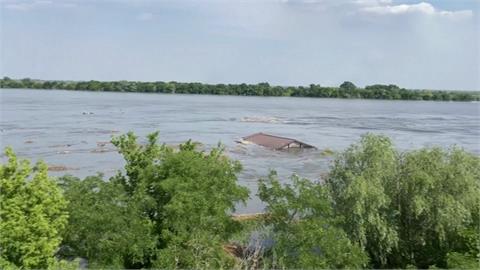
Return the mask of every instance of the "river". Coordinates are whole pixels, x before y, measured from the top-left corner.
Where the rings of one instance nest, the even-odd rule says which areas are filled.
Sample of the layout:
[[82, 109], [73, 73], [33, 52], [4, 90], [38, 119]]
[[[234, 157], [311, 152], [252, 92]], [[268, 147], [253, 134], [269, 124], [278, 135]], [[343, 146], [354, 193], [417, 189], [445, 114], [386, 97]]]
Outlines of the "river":
[[[275, 169], [285, 182], [292, 173], [318, 181], [332, 163], [332, 156], [322, 154], [326, 149], [340, 152], [368, 132], [390, 136], [398, 148], [402, 150], [419, 148], [425, 146], [438, 146], [445, 147], [456, 145], [476, 154], [480, 154], [480, 103], [328, 99], [281, 97], [256, 97], [98, 92], [52, 90], [0, 89], [0, 117], [1, 147], [12, 146], [19, 156], [34, 160], [43, 159], [51, 166], [67, 167], [67, 171], [51, 172], [51, 175], [62, 175], [66, 173], [81, 177], [102, 172], [108, 177], [123, 167], [123, 161], [112, 145], [107, 143], [111, 137], [133, 130], [144, 142], [146, 134], [156, 131], [160, 131], [160, 142], [175, 145], [190, 139], [201, 142], [206, 149], [221, 143], [225, 145], [228, 156], [241, 162], [244, 168], [239, 177], [240, 183], [250, 188], [252, 198], [246, 206], [240, 206], [238, 212], [259, 212], [262, 206], [255, 197], [258, 178], [267, 176], [270, 169]], [[297, 139], [316, 146], [319, 150], [308, 150], [301, 152], [288, 152], [274, 151], [253, 145], [241, 145], [234, 141], [256, 132], [263, 132]]]

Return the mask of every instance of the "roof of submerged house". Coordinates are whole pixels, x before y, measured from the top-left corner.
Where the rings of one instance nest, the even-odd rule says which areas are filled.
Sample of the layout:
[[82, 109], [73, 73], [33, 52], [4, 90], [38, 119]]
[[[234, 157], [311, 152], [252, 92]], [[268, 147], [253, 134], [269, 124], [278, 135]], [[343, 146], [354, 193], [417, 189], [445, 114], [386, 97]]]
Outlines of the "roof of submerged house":
[[262, 133], [256, 133], [242, 138], [247, 141], [266, 147], [278, 150], [283, 149], [287, 149], [291, 147], [300, 148], [315, 148], [314, 146], [304, 143], [295, 139], [283, 137]]

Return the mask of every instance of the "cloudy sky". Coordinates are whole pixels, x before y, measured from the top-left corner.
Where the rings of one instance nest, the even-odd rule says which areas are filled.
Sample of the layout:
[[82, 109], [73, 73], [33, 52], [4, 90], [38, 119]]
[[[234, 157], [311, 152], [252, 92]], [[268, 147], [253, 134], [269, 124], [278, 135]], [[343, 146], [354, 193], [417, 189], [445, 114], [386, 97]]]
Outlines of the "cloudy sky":
[[480, 0], [425, 0], [425, 2], [409, 0], [207, 0], [172, 0], [168, 1], [128, 0], [1, 0], [0, 75], [15, 78], [27, 77], [40, 79], [91, 80], [195, 81], [213, 83], [267, 82], [277, 85], [307, 85], [311, 83], [332, 86], [349, 79], [360, 86], [376, 83], [393, 83], [410, 88], [453, 89], [480, 90], [480, 50], [479, 46], [480, 26]]

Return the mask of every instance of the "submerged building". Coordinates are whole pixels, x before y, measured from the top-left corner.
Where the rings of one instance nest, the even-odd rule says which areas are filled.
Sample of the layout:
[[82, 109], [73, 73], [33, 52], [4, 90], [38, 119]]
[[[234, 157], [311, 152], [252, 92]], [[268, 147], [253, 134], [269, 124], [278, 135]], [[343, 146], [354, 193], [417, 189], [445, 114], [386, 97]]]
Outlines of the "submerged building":
[[256, 133], [242, 138], [244, 142], [248, 142], [252, 143], [276, 150], [285, 150], [293, 148], [299, 149], [308, 148], [317, 148], [313, 146], [297, 140], [295, 139], [283, 137], [262, 133]]

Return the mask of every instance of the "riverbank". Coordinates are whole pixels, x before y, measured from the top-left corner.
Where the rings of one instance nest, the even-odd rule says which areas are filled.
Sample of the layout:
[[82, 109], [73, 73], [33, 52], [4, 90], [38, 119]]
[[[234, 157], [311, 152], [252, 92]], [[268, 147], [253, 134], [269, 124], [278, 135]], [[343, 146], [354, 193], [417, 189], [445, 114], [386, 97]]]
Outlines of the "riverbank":
[[344, 82], [338, 87], [324, 87], [317, 84], [311, 84], [308, 86], [272, 86], [268, 83], [248, 84], [207, 84], [195, 82], [190, 83], [178, 82], [164, 82], [160, 81], [152, 82], [124, 81], [71, 81], [51, 80], [11, 79], [5, 76], [0, 82], [0, 88], [6, 88], [19, 89], [23, 88], [34, 89], [53, 89], [114, 92], [132, 92], [155, 93], [184, 94], [199, 94], [245, 96], [275, 96], [298, 97], [327, 98], [360, 99], [403, 100], [451, 101], [480, 101], [480, 91], [427, 90], [407, 89], [392, 84], [386, 85], [380, 84], [370, 85], [363, 88], [356, 87], [352, 82]]

